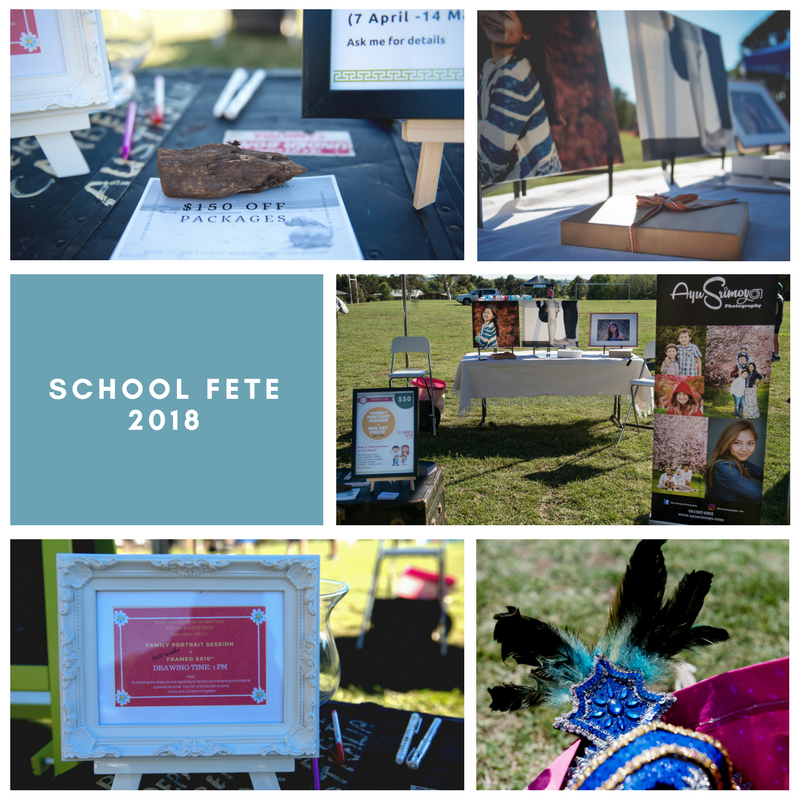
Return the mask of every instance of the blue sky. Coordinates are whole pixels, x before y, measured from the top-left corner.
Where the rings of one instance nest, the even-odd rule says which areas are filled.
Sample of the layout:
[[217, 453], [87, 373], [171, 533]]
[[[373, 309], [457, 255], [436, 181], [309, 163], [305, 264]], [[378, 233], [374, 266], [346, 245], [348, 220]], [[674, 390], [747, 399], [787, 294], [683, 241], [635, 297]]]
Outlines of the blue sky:
[[[726, 69], [735, 69], [740, 57], [740, 44], [743, 38], [759, 24], [773, 13], [773, 11], [690, 11], [668, 11], [683, 19], [720, 35], [722, 39], [722, 48]], [[624, 11], [609, 11], [599, 10], [597, 14], [603, 45], [609, 80], [612, 87], [617, 86], [624, 90], [631, 101], [635, 101], [635, 90]]]

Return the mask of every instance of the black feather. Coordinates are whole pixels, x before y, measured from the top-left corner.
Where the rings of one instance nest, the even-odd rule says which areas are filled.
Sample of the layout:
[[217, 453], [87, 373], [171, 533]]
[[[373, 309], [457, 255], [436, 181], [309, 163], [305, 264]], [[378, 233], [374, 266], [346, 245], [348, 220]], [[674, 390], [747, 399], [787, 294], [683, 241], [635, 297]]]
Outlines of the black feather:
[[684, 649], [691, 649], [729, 640], [729, 634], [725, 629], [708, 626], [693, 626], [688, 634]]
[[682, 578], [675, 592], [652, 621], [651, 628], [643, 641], [644, 650], [665, 657], [672, 657], [687, 647], [693, 625], [702, 608], [706, 596], [710, 588], [713, 576], [709, 571], [693, 571]]
[[494, 618], [497, 622], [494, 633], [494, 639], [502, 644], [502, 659], [514, 658], [518, 664], [540, 666], [543, 660], [555, 657], [569, 657], [572, 647], [562, 636], [560, 631], [554, 626], [536, 619], [522, 615], [516, 607], [508, 606], [508, 613], [495, 614]]
[[620, 584], [610, 610], [609, 629], [625, 624], [631, 624], [631, 640], [634, 644], [640, 640], [651, 625], [656, 614], [660, 611], [667, 581], [667, 572], [661, 548], [665, 540], [643, 540], [635, 548]]
[[492, 698], [491, 710], [500, 711], [513, 711], [538, 705], [543, 701], [546, 695], [529, 687], [510, 684], [504, 684], [487, 689]]

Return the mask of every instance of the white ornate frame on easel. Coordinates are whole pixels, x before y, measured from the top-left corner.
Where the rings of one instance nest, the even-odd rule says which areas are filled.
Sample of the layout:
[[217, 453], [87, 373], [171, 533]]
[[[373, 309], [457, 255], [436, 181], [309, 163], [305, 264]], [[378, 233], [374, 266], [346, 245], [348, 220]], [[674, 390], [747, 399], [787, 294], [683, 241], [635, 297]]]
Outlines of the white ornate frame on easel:
[[[46, 33], [41, 42], [42, 54], [35, 54], [36, 58], [50, 59], [49, 52], [63, 56], [63, 61], [29, 72], [12, 72], [10, 98], [10, 138], [35, 136], [49, 161], [49, 168], [56, 177], [68, 177], [90, 173], [90, 169], [70, 131], [90, 128], [89, 113], [115, 107], [100, 10], [60, 10], [41, 12], [55, 15], [54, 30]], [[31, 57], [15, 55], [15, 59]]]
[[[185, 773], [208, 770], [250, 773], [255, 788], [278, 788], [276, 772], [294, 771], [294, 759], [319, 756], [319, 557], [230, 556], [226, 557], [127, 555], [115, 556], [57, 555], [59, 603], [59, 658], [63, 760], [94, 760], [96, 773], [116, 775], [113, 788], [137, 788], [141, 774], [177, 771]], [[213, 721], [164, 721], [127, 724], [123, 722], [101, 722], [98, 614], [98, 593], [168, 597], [172, 605], [188, 607], [198, 592], [211, 605], [216, 597], [226, 599], [220, 605], [234, 605], [230, 597], [251, 598], [254, 593], [280, 593], [283, 618], [275, 621], [283, 636], [278, 648], [282, 668], [266, 678], [283, 682], [280, 720], [263, 722], [249, 718], [236, 719], [238, 706], [225, 706], [231, 715], [215, 713]]]

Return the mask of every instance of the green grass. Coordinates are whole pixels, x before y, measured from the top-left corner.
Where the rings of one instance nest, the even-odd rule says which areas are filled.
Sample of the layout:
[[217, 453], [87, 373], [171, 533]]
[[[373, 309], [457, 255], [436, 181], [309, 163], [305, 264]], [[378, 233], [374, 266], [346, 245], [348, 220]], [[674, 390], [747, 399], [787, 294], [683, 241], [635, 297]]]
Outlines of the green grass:
[[162, 43], [149, 55], [142, 68], [153, 68], [167, 66], [171, 68], [205, 67], [210, 68], [230, 68], [243, 67], [247, 69], [263, 68], [270, 69], [300, 69], [302, 65], [302, 56], [301, 49], [290, 44], [288, 40], [282, 36], [234, 32], [227, 34], [224, 45], [220, 47], [212, 39], [166, 42]]
[[[378, 540], [339, 541], [339, 560], [329, 560], [330, 540], [308, 540], [308, 553], [321, 555], [321, 578], [346, 582], [351, 586], [350, 590], [334, 609], [331, 616], [331, 626], [335, 637], [356, 637], [359, 633], [375, 561]], [[427, 690], [418, 690], [401, 693], [388, 690], [381, 687], [341, 686], [334, 696], [334, 700], [351, 703], [374, 702], [386, 707], [457, 717], [464, 717], [464, 697], [462, 692], [455, 690], [450, 692]], [[446, 573], [457, 578], [448, 606], [448, 613], [454, 622], [447, 641], [454, 646], [464, 649], [464, 542], [452, 539], [447, 546]], [[259, 540], [255, 546], [244, 552], [273, 555], [285, 555], [287, 547], [286, 540]], [[407, 563], [429, 569], [434, 562], [429, 558], [397, 558], [396, 565], [398, 575]], [[387, 584], [388, 566], [382, 566], [378, 597], [388, 597]], [[190, 552], [182, 543], [172, 548], [171, 553]]]
[[[629, 132], [620, 131], [620, 139], [622, 148], [624, 163], [614, 165], [614, 173], [632, 169], [641, 169], [659, 166], [661, 161], [651, 161], [645, 162], [642, 158], [642, 150], [640, 138], [632, 136]], [[528, 179], [528, 190], [541, 186], [578, 180], [584, 175], [567, 175], [555, 177]], [[676, 158], [676, 165], [691, 162], [709, 160], [720, 161], [719, 157], [713, 158], [706, 156], [693, 156], [689, 157]], [[513, 184], [507, 184], [502, 187], [487, 194], [489, 196], [513, 192]]]
[[[650, 510], [652, 431], [631, 429], [617, 446], [619, 429], [610, 421], [612, 398], [539, 398], [533, 401], [489, 406], [487, 419], [497, 424], [495, 429], [479, 430], [480, 408], [475, 402], [471, 413], [460, 419], [452, 387], [459, 361], [470, 350], [471, 309], [450, 301], [416, 301], [408, 304], [408, 333], [431, 339], [434, 377], [447, 381], [448, 395], [438, 435], [420, 433], [420, 457], [443, 464], [448, 524], [647, 524]], [[391, 338], [403, 334], [402, 304], [396, 300], [351, 306], [349, 315], [339, 317], [340, 333], [337, 344], [337, 466], [351, 466], [352, 389], [387, 387]], [[781, 334], [781, 361], [773, 364], [769, 410], [762, 521], [766, 524], [786, 524], [789, 466], [790, 326], [788, 302]], [[639, 313], [639, 355], [647, 341], [655, 339], [655, 301], [580, 301], [579, 343], [587, 343], [590, 312]]]
[[[569, 709], [527, 709], [511, 713], [491, 712], [487, 688], [504, 682], [529, 685], [527, 667], [501, 663], [499, 644], [493, 641], [494, 615], [510, 605], [518, 606], [522, 613], [574, 631], [588, 644], [593, 644], [601, 634], [616, 587], [635, 545], [633, 540], [560, 540], [525, 541], [478, 540], [476, 561], [477, 639], [477, 785], [483, 789], [522, 789], [574, 740], [574, 736], [551, 729], [554, 718]], [[716, 576], [697, 623], [725, 627], [731, 640], [687, 655], [699, 680], [733, 669], [789, 655], [789, 541], [696, 539], [669, 541], [663, 549], [670, 576], [668, 594], [672, 591], [683, 574], [694, 569], [707, 569]]]

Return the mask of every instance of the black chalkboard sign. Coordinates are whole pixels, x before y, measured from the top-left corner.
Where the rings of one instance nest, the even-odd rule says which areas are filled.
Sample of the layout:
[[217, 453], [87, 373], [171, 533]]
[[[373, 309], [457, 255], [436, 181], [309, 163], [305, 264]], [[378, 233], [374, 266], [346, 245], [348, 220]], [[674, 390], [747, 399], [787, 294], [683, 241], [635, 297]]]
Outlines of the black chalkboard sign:
[[464, 12], [460, 10], [353, 11], [343, 10], [305, 10], [304, 15], [303, 48], [302, 117], [310, 118], [462, 119], [464, 115]]

